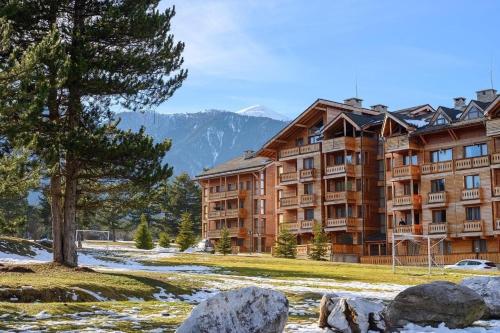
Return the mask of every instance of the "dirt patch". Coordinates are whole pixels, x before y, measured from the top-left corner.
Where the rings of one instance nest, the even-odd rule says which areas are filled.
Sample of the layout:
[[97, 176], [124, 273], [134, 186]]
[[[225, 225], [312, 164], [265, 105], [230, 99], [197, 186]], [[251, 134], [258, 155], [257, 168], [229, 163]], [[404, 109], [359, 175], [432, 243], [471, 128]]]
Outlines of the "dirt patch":
[[79, 289], [53, 287], [38, 289], [28, 286], [17, 288], [0, 288], [0, 302], [13, 302], [20, 303], [43, 302], [87, 302], [98, 301], [95, 297]]
[[0, 267], [0, 272], [9, 273], [34, 273], [34, 271], [30, 268], [22, 266], [2, 266], [4, 267]]
[[80, 267], [76, 267], [73, 269], [77, 272], [86, 272], [95, 273], [96, 271], [89, 267], [83, 266], [78, 266]]

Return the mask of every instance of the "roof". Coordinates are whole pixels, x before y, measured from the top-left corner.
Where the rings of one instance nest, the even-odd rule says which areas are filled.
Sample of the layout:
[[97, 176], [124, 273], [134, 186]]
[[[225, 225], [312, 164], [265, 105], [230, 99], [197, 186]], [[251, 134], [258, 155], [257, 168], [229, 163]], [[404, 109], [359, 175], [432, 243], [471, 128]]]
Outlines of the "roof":
[[492, 102], [493, 101], [489, 102], [484, 102], [476, 100], [472, 100], [472, 102], [473, 102], [483, 110], [483, 111], [487, 109], [488, 107]]
[[343, 113], [359, 126], [362, 127], [369, 125], [373, 125], [377, 123], [382, 123], [384, 116], [383, 114], [377, 115], [362, 115], [351, 113]]
[[202, 179], [225, 175], [236, 174], [236, 173], [257, 171], [268, 165], [272, 161], [268, 158], [259, 156], [255, 156], [255, 153], [250, 157], [246, 157], [246, 155], [243, 155], [223, 163], [217, 165], [212, 168], [202, 172], [200, 175], [196, 176], [197, 179]]
[[440, 106], [439, 108], [453, 121], [459, 119], [459, 118], [462, 113], [462, 111], [457, 109]]

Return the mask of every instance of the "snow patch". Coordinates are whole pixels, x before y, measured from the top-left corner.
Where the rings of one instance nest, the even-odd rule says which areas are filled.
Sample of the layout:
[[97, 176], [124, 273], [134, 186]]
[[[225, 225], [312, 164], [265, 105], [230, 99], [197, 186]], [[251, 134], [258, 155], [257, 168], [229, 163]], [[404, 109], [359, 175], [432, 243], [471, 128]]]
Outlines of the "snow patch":
[[282, 121], [288, 121], [291, 119], [288, 117], [278, 112], [272, 110], [264, 106], [260, 105], [255, 105], [240, 110], [235, 112], [236, 113], [242, 115], [256, 117], [264, 117]]

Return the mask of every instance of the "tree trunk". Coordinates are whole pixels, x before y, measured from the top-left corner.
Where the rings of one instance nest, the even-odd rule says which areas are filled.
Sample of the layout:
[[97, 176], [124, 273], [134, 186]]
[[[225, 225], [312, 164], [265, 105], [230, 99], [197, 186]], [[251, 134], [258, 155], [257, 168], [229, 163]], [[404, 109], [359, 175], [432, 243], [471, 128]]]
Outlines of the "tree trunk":
[[53, 245], [53, 261], [61, 264], [65, 264], [63, 249], [64, 230], [63, 219], [62, 194], [61, 187], [61, 178], [59, 174], [54, 174], [51, 178], [50, 184], [51, 208], [52, 225]]
[[64, 199], [64, 218], [63, 241], [63, 246], [64, 264], [70, 266], [77, 266], [77, 255], [75, 242], [76, 220], [77, 183], [75, 163], [71, 157], [67, 157], [66, 176]]

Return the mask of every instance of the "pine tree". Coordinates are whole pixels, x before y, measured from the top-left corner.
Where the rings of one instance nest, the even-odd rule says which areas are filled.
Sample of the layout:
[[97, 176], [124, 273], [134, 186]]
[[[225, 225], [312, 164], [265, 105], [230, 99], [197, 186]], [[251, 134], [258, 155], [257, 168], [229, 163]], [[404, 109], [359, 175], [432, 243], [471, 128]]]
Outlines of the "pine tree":
[[145, 215], [141, 215], [141, 220], [136, 230], [134, 238], [136, 247], [140, 249], [144, 249], [149, 250], [153, 248], [154, 247], [151, 233], [150, 233], [146, 217]]
[[178, 235], [176, 241], [180, 248], [180, 251], [183, 251], [194, 245], [195, 241], [195, 236], [193, 230], [193, 226], [190, 213], [184, 212], [181, 217], [181, 221]]
[[309, 258], [315, 260], [324, 260], [324, 258], [327, 254], [327, 244], [328, 239], [326, 235], [323, 230], [321, 223], [315, 222], [313, 229], [313, 243], [309, 254]]
[[224, 255], [230, 254], [232, 251], [231, 240], [229, 232], [225, 225], [221, 231], [221, 237], [218, 242], [216, 248], [217, 252], [218, 252]]
[[185, 212], [191, 213], [194, 230], [198, 234], [201, 230], [201, 190], [197, 183], [186, 173], [182, 173], [174, 178], [166, 187], [166, 203], [164, 208], [167, 226], [172, 233], [177, 234], [179, 227], [179, 222], [181, 219], [181, 215]]
[[82, 194], [79, 185], [84, 180], [109, 183], [116, 181], [147, 183], [155, 179], [167, 179], [172, 173], [171, 168], [163, 164], [165, 153], [170, 149], [170, 141], [155, 143], [142, 129], [135, 133], [118, 129], [113, 109], [147, 111], [169, 99], [187, 77], [187, 71], [182, 68], [184, 44], [176, 41], [171, 33], [171, 20], [175, 14], [174, 8], [159, 10], [158, 0], [61, 0], [28, 0], [24, 1], [3, 1], [0, 5], [0, 107], [0, 133], [15, 147], [28, 147], [45, 168], [49, 183], [54, 261], [69, 266], [77, 265], [75, 234], [78, 196]]
[[165, 232], [161, 232], [159, 236], [159, 239], [158, 244], [160, 247], [167, 248], [170, 246], [170, 240], [169, 235]]
[[297, 242], [296, 235], [292, 234], [286, 227], [281, 228], [278, 236], [277, 243], [275, 246], [275, 254], [277, 257], [290, 258], [295, 258], [296, 254]]

